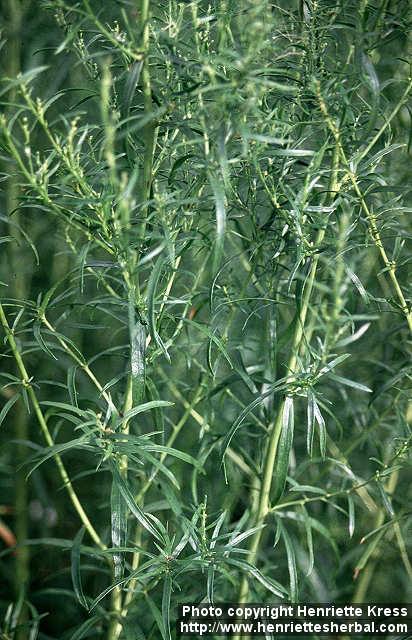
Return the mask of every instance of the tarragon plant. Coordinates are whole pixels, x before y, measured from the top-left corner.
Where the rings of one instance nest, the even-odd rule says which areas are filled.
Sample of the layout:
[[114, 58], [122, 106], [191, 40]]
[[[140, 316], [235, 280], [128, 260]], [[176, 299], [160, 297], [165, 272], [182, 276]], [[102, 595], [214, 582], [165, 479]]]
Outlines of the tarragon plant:
[[411, 425], [411, 235], [410, 172], [411, 15], [408, 0], [280, 0], [174, 0], [64, 1], [7, 0], [2, 7], [1, 116], [1, 205], [0, 320], [2, 324], [0, 502], [2, 638], [174, 639], [178, 602], [334, 602], [403, 601], [409, 599], [412, 570], [408, 549]]

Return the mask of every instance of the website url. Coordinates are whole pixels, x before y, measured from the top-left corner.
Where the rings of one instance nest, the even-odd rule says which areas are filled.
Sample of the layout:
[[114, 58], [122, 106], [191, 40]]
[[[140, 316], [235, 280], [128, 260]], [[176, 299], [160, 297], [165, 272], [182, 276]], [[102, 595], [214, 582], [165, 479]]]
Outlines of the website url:
[[400, 635], [409, 633], [408, 624], [403, 622], [389, 623], [391, 622], [363, 621], [338, 622], [334, 621], [325, 622], [303, 621], [273, 622], [259, 621], [246, 623], [221, 620], [205, 621], [195, 620], [185, 621], [179, 620], [178, 625], [178, 630], [181, 636], [191, 635], [195, 634], [199, 637], [213, 635], [225, 635], [229, 634], [263, 636], [268, 634], [285, 635], [305, 635], [316, 634], [339, 635], [343, 634], [362, 635], [384, 635], [389, 634]]

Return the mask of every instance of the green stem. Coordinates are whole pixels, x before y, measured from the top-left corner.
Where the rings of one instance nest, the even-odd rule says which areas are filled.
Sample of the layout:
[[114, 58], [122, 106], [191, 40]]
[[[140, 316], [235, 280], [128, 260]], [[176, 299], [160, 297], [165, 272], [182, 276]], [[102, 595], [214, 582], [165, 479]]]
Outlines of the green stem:
[[[22, 466], [26, 458], [26, 449], [25, 444], [16, 444], [15, 507], [16, 516], [15, 523], [18, 548], [16, 552], [15, 587], [16, 597], [27, 588], [30, 578], [30, 557], [29, 548], [26, 543], [29, 536], [28, 509], [28, 486]], [[10, 175], [7, 186], [6, 195], [6, 211], [9, 216], [13, 215], [14, 224], [10, 224], [9, 233], [15, 239], [9, 246], [9, 255], [11, 270], [14, 276], [10, 288], [15, 298], [19, 300], [25, 300], [30, 286], [31, 275], [28, 271], [22, 272], [21, 265], [25, 264], [22, 258], [21, 243], [21, 234], [19, 230], [19, 215], [17, 210], [19, 202], [19, 188], [17, 175]], [[7, 8], [8, 21], [7, 62], [7, 77], [16, 78], [21, 71], [21, 31], [24, 10], [18, 0], [9, 0]], [[29, 438], [29, 419], [23, 402], [20, 397], [14, 409], [15, 435], [18, 443], [26, 442]], [[19, 619], [19, 626], [16, 631], [16, 640], [24, 640], [27, 634], [26, 622], [28, 614], [27, 607], [23, 606]], [[15, 102], [16, 88], [10, 89], [9, 98], [11, 104]]]
[[[123, 598], [121, 586], [115, 586], [112, 592], [112, 619], [109, 626], [107, 640], [116, 640], [120, 637], [123, 627], [122, 621], [125, 615], [124, 610], [127, 605], [127, 599], [129, 595], [129, 591], [126, 595], [124, 600]], [[132, 408], [133, 404], [133, 379], [131, 374], [129, 374], [126, 389], [123, 410], [124, 414]], [[127, 484], [128, 468], [128, 460], [127, 453], [121, 457], [120, 464], [120, 473], [126, 482]], [[126, 421], [122, 432], [129, 433], [129, 421]], [[139, 533], [140, 531], [140, 527], [138, 527]]]
[[44, 185], [38, 182], [26, 166], [8, 128], [6, 117], [0, 114], [0, 127], [5, 138], [8, 150], [22, 173], [27, 180], [28, 185], [36, 191], [39, 197], [49, 208], [50, 213], [54, 214], [59, 218], [63, 218], [66, 223], [86, 236], [89, 241], [94, 242], [110, 254], [113, 254], [113, 250], [109, 245], [94, 234], [80, 222], [73, 219], [73, 215], [67, 215], [67, 210], [53, 201]]
[[[395, 293], [400, 305], [401, 310], [405, 316], [411, 335], [412, 333], [412, 311], [408, 306], [396, 274], [396, 265], [395, 261], [389, 259], [378, 228], [376, 217], [369, 208], [367, 204], [364, 196], [359, 186], [357, 177], [352, 170], [342, 144], [340, 132], [336, 124], [331, 117], [326, 104], [321, 94], [320, 84], [317, 80], [315, 84], [319, 106], [324, 117], [325, 121], [335, 140], [341, 160], [347, 170], [349, 179], [358, 198], [367, 220], [370, 234], [381, 256], [383, 262], [388, 273]], [[361, 155], [359, 159], [362, 159], [380, 137], [387, 126], [387, 121], [385, 124]], [[405, 99], [412, 89], [412, 80], [408, 86], [399, 104], [403, 104]], [[389, 122], [393, 119], [400, 109], [398, 105], [389, 118]]]
[[[264, 462], [262, 482], [259, 495], [255, 521], [255, 526], [263, 525], [270, 510], [270, 497], [279, 439], [281, 433], [284, 408], [287, 397], [286, 395], [280, 404], [276, 418], [270, 427], [268, 436], [269, 440]], [[297, 370], [298, 355], [304, 332], [309, 303], [313, 288], [319, 259], [319, 253], [315, 253], [313, 257], [309, 275], [306, 281], [299, 316], [296, 326], [290, 357], [287, 367], [288, 372], [293, 375]], [[329, 186], [330, 199], [334, 200], [337, 180], [338, 156], [338, 150], [335, 144], [332, 161], [331, 176]], [[246, 562], [254, 563], [260, 544], [262, 536], [262, 528], [259, 528], [252, 537]], [[249, 591], [249, 583], [245, 574], [242, 579], [239, 597], [239, 603], [247, 602]], [[315, 249], [318, 249], [324, 238], [326, 227], [321, 227], [318, 232], [315, 243]]]
[[109, 627], [108, 631], [107, 640], [117, 640], [121, 633], [123, 627], [120, 619], [120, 615], [122, 611], [122, 590], [121, 586], [116, 586], [112, 592], [111, 598], [112, 612], [111, 610], [112, 618]]
[[[378, 547], [376, 547], [364, 569], [355, 571], [355, 577], [360, 572], [360, 576], [352, 600], [355, 603], [362, 603], [365, 601], [369, 587], [379, 560], [379, 556]], [[412, 576], [412, 567], [401, 531], [399, 521], [394, 521], [394, 527], [395, 535], [397, 540], [402, 560], [410, 579]], [[386, 491], [391, 498], [395, 492], [399, 478], [399, 469], [395, 469], [390, 476], [386, 487]], [[382, 507], [377, 511], [373, 527], [373, 529], [377, 529], [383, 524], [385, 517], [385, 509]], [[408, 410], [406, 413], [406, 421], [409, 425], [412, 417]], [[389, 467], [394, 461], [394, 457], [386, 462], [386, 467]], [[410, 442], [405, 442], [407, 448]]]
[[40, 317], [40, 319], [50, 332], [54, 335], [61, 346], [65, 351], [88, 377], [97, 389], [106, 402], [112, 413], [117, 414], [117, 410], [111, 398], [110, 394], [107, 393], [96, 377], [93, 372], [87, 364], [68, 344], [57, 332], [53, 326], [43, 313]]
[[[165, 381], [174, 397], [179, 400], [182, 405], [190, 414], [200, 427], [205, 431], [210, 430], [210, 426], [202, 415], [195, 409], [195, 405], [193, 403], [189, 403], [180, 392], [176, 386], [164, 372], [161, 368], [159, 372], [164, 381]], [[235, 452], [231, 447], [228, 447], [227, 454], [243, 473], [251, 478], [255, 477], [255, 473], [239, 453]]]
[[358, 165], [364, 158], [365, 158], [381, 137], [388, 127], [394, 118], [396, 117], [400, 110], [405, 104], [412, 89], [412, 80], [410, 80], [403, 94], [395, 107], [389, 117], [385, 119], [385, 121], [381, 127], [371, 141], [356, 159]]
[[[171, 447], [175, 441], [183, 427], [186, 423], [191, 414], [191, 410], [197, 403], [200, 397], [202, 388], [199, 386], [191, 403], [186, 408], [185, 412], [179, 422], [175, 425], [171, 434], [166, 444], [167, 447]], [[123, 607], [122, 616], [126, 617], [128, 612], [127, 608], [132, 600], [134, 595], [138, 579], [134, 578], [129, 582], [128, 591], [125, 598]], [[136, 499], [137, 504], [142, 506], [144, 497], [145, 495], [152, 485], [157, 475], [159, 469], [155, 469], [151, 475], [147, 480], [140, 491]], [[132, 569], [134, 572], [138, 568], [140, 561], [140, 554], [138, 550], [133, 554], [132, 565]], [[136, 547], [141, 547], [141, 527], [139, 526], [136, 533], [135, 542]], [[164, 451], [160, 457], [160, 462], [163, 463], [168, 454]]]
[[[9, 324], [4, 311], [3, 306], [0, 301], [0, 323], [2, 324], [8, 342], [22, 379], [22, 385], [26, 390], [34, 409], [35, 414], [47, 445], [54, 448], [55, 444], [48, 427], [35, 392], [31, 382], [32, 378], [29, 375]], [[88, 517], [73, 487], [65, 467], [59, 454], [55, 453], [53, 456], [64, 486], [79, 517], [90, 536], [100, 549], [104, 550], [106, 547], [101, 540]]]
[[[361, 604], [365, 601], [366, 595], [376, 567], [379, 557], [378, 549], [376, 548], [372, 556], [367, 565], [362, 572], [352, 599], [352, 602]], [[391, 475], [387, 485], [386, 490], [391, 496], [394, 492], [397, 485], [399, 474], [397, 469]], [[376, 515], [372, 529], [378, 529], [383, 524], [385, 517], [385, 508], [380, 508]], [[357, 573], [356, 571], [355, 578]]]
[[[144, 149], [143, 168], [143, 172], [141, 188], [141, 202], [146, 211], [142, 211], [143, 221], [141, 229], [141, 236], [142, 242], [144, 242], [147, 220], [147, 209], [151, 191], [153, 175], [152, 176], [154, 151], [155, 145], [157, 128], [153, 122], [148, 122], [144, 128], [143, 133]], [[144, 117], [149, 117], [153, 110], [152, 97], [151, 81], [149, 61], [149, 46], [150, 26], [149, 22], [150, 0], [141, 0], [141, 19], [142, 27], [141, 48], [143, 55], [142, 80], [144, 107]]]

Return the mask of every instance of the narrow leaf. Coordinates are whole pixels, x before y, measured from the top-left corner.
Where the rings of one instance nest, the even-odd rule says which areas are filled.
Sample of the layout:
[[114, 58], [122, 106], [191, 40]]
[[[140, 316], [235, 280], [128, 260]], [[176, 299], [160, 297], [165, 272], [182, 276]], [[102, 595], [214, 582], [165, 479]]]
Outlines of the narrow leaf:
[[76, 597], [81, 605], [85, 608], [88, 609], [87, 601], [83, 591], [81, 578], [80, 561], [80, 555], [81, 545], [85, 532], [85, 528], [81, 527], [74, 539], [71, 551], [71, 572], [73, 587]]
[[355, 513], [354, 502], [353, 498], [349, 493], [348, 498], [348, 515], [349, 521], [348, 526], [349, 534], [350, 538], [352, 538], [355, 530]]
[[162, 614], [163, 626], [166, 640], [171, 640], [170, 625], [170, 611], [171, 589], [172, 584], [171, 582], [171, 578], [169, 573], [167, 573], [164, 579], [163, 591], [162, 604]]
[[130, 510], [143, 527], [156, 538], [159, 542], [163, 542], [162, 536], [157, 529], [152, 523], [148, 517], [137, 504], [130, 490], [125, 481], [122, 477], [116, 466], [112, 463], [112, 467], [113, 481], [117, 483], [119, 491], [122, 495], [126, 503]]
[[311, 522], [306, 508], [302, 505], [303, 516], [306, 534], [307, 543], [309, 555], [309, 562], [307, 571], [305, 576], [309, 576], [312, 573], [314, 565], [314, 558], [313, 539]]
[[348, 386], [367, 393], [371, 393], [373, 391], [368, 387], [360, 383], [341, 376], [339, 376], [335, 374], [330, 374], [330, 378], [346, 386]]
[[156, 315], [155, 309], [157, 286], [164, 266], [170, 259], [160, 256], [156, 262], [149, 279], [147, 289], [148, 321], [150, 334], [154, 342], [156, 343], [163, 353], [168, 361], [170, 362], [170, 356], [157, 330]]
[[[111, 537], [113, 547], [125, 547], [127, 540], [127, 527], [128, 509], [124, 498], [115, 479], [112, 480], [111, 499]], [[120, 553], [116, 553], [113, 557], [115, 568], [115, 579], [123, 578], [124, 566], [124, 554]]]
[[20, 395], [19, 393], [14, 393], [4, 405], [1, 410], [0, 413], [0, 427], [7, 415], [11, 409], [17, 401], [19, 399]]
[[216, 176], [210, 176], [209, 178], [213, 193], [215, 202], [216, 220], [216, 232], [215, 249], [213, 261], [213, 273], [217, 272], [221, 263], [223, 253], [226, 227], [226, 212], [225, 197], [223, 185], [217, 178]]
[[134, 309], [129, 301], [129, 323], [130, 345], [130, 362], [132, 381], [132, 393], [133, 405], [137, 405], [141, 403], [144, 396], [145, 384], [145, 361], [146, 339], [146, 331], [144, 326], [140, 321], [135, 319]]
[[309, 389], [307, 396], [307, 436], [306, 443], [308, 455], [312, 458], [313, 452], [314, 429], [315, 419], [314, 404], [315, 400], [313, 392]]
[[[296, 559], [293, 545], [290, 537], [285, 527], [281, 524], [280, 530], [285, 546], [287, 557], [287, 561], [289, 574], [290, 584], [290, 599], [292, 603], [298, 602], [299, 595], [298, 592], [298, 583], [297, 576]], [[310, 526], [310, 522], [308, 519], [309, 524]]]
[[278, 501], [284, 491], [289, 463], [289, 459], [293, 441], [294, 423], [293, 398], [287, 395], [284, 402], [282, 416], [282, 428], [279, 440], [277, 455], [275, 465], [274, 490], [274, 500]]
[[123, 418], [119, 419], [118, 422], [123, 422], [129, 420], [139, 414], [156, 408], [172, 406], [174, 403], [168, 401], [157, 400], [153, 401], [147, 402], [131, 409], [124, 414]]
[[41, 349], [43, 351], [52, 358], [57, 361], [58, 359], [53, 353], [45, 342], [41, 333], [41, 327], [40, 323], [35, 323], [33, 327], [33, 331], [35, 338]]
[[316, 402], [314, 399], [314, 413], [316, 421], [319, 427], [319, 441], [321, 457], [324, 459], [326, 455], [326, 430], [325, 423], [324, 419]]

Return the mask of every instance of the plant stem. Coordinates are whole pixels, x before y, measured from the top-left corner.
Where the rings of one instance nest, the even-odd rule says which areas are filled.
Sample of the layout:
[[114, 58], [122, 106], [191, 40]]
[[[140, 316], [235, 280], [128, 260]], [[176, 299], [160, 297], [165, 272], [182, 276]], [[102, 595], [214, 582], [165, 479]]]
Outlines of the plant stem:
[[[280, 404], [275, 421], [271, 425], [268, 436], [269, 441], [265, 456], [263, 470], [263, 477], [258, 499], [258, 504], [254, 526], [262, 526], [270, 509], [270, 497], [278, 445], [282, 427], [283, 413], [287, 396], [284, 396]], [[289, 373], [293, 375], [296, 371], [300, 346], [304, 333], [305, 323], [315, 279], [319, 258], [319, 253], [315, 253], [312, 259], [312, 263], [304, 290], [302, 302], [291, 349], [291, 355], [287, 367]], [[338, 149], [335, 144], [331, 166], [331, 174], [329, 186], [330, 201], [334, 200], [337, 180], [338, 160]], [[246, 562], [253, 563], [260, 546], [263, 528], [259, 528], [252, 537]], [[245, 574], [242, 579], [238, 602], [242, 603], [247, 602], [249, 592], [249, 583]], [[315, 250], [319, 249], [324, 237], [326, 229], [324, 225], [319, 229], [315, 242]]]
[[90, 379], [106, 402], [108, 406], [114, 414], [119, 413], [114, 405], [110, 395], [104, 389], [86, 362], [79, 356], [57, 332], [53, 326], [43, 313], [40, 318], [40, 319], [48, 329], [55, 337], [64, 350], [76, 363], [79, 367]]
[[112, 248], [98, 237], [92, 234], [89, 229], [84, 226], [81, 222], [77, 221], [71, 216], [67, 215], [67, 210], [54, 202], [54, 201], [49, 195], [46, 188], [35, 179], [26, 166], [8, 128], [6, 117], [0, 114], [0, 128], [3, 132], [7, 145], [8, 150], [12, 158], [14, 159], [20, 170], [27, 180], [30, 187], [36, 191], [39, 197], [44, 203], [48, 205], [50, 212], [58, 217], [63, 217], [68, 225], [79, 231], [85, 235], [89, 241], [93, 241], [110, 254], [114, 254]]
[[[367, 592], [377, 565], [379, 560], [379, 555], [377, 547], [365, 568], [360, 573], [360, 577], [357, 583], [357, 586], [352, 599], [352, 603], [363, 603], [366, 598]], [[409, 578], [412, 578], [412, 567], [398, 521], [395, 521], [393, 524], [397, 541], [402, 559]], [[390, 476], [385, 490], [391, 498], [395, 493], [399, 478], [399, 469], [397, 467]], [[377, 529], [383, 524], [385, 517], [385, 510], [382, 506], [376, 514], [373, 529]], [[406, 422], [410, 425], [411, 419], [410, 410], [406, 411]], [[387, 461], [388, 467], [394, 460]]]
[[[148, 122], [143, 130], [144, 149], [143, 168], [143, 172], [141, 188], [141, 202], [146, 211], [142, 211], [143, 221], [141, 229], [141, 239], [144, 243], [147, 222], [148, 204], [150, 197], [153, 175], [152, 177], [153, 159], [156, 137], [156, 125], [152, 122]], [[153, 110], [152, 97], [151, 81], [149, 61], [149, 45], [150, 27], [149, 20], [150, 0], [141, 0], [141, 22], [142, 26], [141, 47], [143, 57], [142, 80], [144, 107], [144, 117], [149, 117]]]
[[[172, 447], [174, 442], [191, 414], [191, 409], [197, 404], [203, 387], [199, 386], [191, 403], [186, 408], [185, 412], [179, 422], [174, 426], [173, 430], [166, 443], [166, 447]], [[144, 497], [145, 495], [152, 485], [158, 473], [158, 469], [155, 469], [154, 471], [146, 481], [136, 498], [136, 503], [142, 506]], [[127, 608], [133, 598], [137, 582], [137, 578], [133, 578], [129, 584], [123, 607], [122, 616], [126, 617], [128, 612]], [[138, 550], [133, 554], [132, 565], [132, 571], [136, 571], [139, 565], [140, 559], [140, 554]], [[141, 544], [141, 527], [138, 526], [135, 539], [135, 543], [138, 548]], [[160, 457], [159, 461], [163, 463], [168, 454], [164, 451]]]
[[404, 106], [407, 99], [412, 89], [412, 80], [410, 80], [403, 94], [397, 103], [395, 107], [389, 117], [385, 119], [385, 121], [374, 137], [357, 158], [356, 157], [357, 164], [366, 157], [371, 150], [381, 137], [388, 127], [392, 121], [397, 115], [402, 107]]
[[[339, 153], [340, 158], [347, 169], [349, 179], [351, 182], [354, 190], [360, 201], [361, 206], [366, 216], [370, 234], [381, 256], [382, 260], [389, 275], [395, 293], [397, 297], [402, 311], [405, 316], [409, 329], [412, 335], [412, 311], [408, 306], [396, 275], [396, 265], [395, 261], [389, 259], [378, 228], [376, 217], [369, 208], [365, 200], [365, 198], [359, 186], [357, 177], [351, 168], [342, 144], [340, 132], [336, 124], [331, 117], [326, 104], [321, 94], [320, 85], [319, 81], [315, 81], [315, 85], [320, 109], [331, 132], [334, 137]], [[397, 106], [391, 116], [389, 122], [398, 113], [400, 106], [412, 88], [412, 80], [409, 84], [401, 102]], [[367, 148], [368, 152], [382, 134], [387, 125], [387, 121], [379, 134], [373, 140], [371, 144]], [[361, 158], [366, 155], [365, 151], [361, 154]]]
[[108, 630], [107, 640], [117, 640], [121, 634], [123, 626], [120, 620], [120, 615], [122, 611], [122, 590], [121, 586], [116, 585], [112, 591], [111, 598], [112, 618]]
[[[55, 444], [48, 427], [35, 392], [31, 382], [32, 380], [28, 373], [5, 314], [2, 303], [0, 301], [0, 321], [2, 325], [22, 379], [22, 385], [26, 390], [33, 406], [35, 414], [47, 445], [52, 448]], [[86, 513], [73, 487], [65, 467], [59, 454], [55, 453], [53, 456], [65, 488], [77, 513], [85, 528], [94, 542], [103, 550], [106, 548], [93, 526]]]
[[[193, 403], [189, 403], [180, 392], [174, 383], [165, 374], [162, 369], [159, 370], [160, 374], [168, 386], [174, 397], [180, 401], [183, 406], [190, 414], [203, 430], [209, 430], [210, 428], [206, 420], [194, 407]], [[235, 452], [231, 447], [228, 447], [227, 454], [238, 467], [241, 471], [252, 478], [256, 475], [254, 472], [239, 453]]]
[[[156, 132], [155, 126], [149, 122], [144, 128], [143, 132], [144, 146], [143, 173], [141, 188], [141, 202], [145, 210], [142, 214], [143, 218], [141, 229], [141, 242], [144, 243], [147, 218], [147, 209], [151, 191], [153, 160]], [[144, 116], [150, 115], [152, 109], [152, 98], [150, 73], [148, 57], [149, 43], [149, 16], [150, 0], [141, 0], [141, 23], [142, 27], [141, 48], [143, 57], [142, 78], [144, 105]], [[114, 589], [112, 597], [112, 607], [117, 615], [109, 629], [108, 640], [115, 640], [120, 636], [122, 629], [121, 619], [127, 615], [127, 606], [135, 589], [131, 586], [123, 602], [120, 586]], [[134, 329], [134, 307], [135, 303], [134, 270], [137, 257], [135, 253], [129, 260], [131, 265], [130, 276], [125, 280], [129, 290], [129, 312], [133, 317], [133, 321], [129, 320], [130, 337]], [[128, 380], [123, 411], [125, 412], [133, 407], [133, 380], [131, 374]], [[123, 456], [121, 462], [121, 473], [127, 481], [128, 460], [127, 456]], [[133, 556], [132, 564], [133, 568], [138, 566], [138, 559], [140, 554], [136, 552]], [[138, 525], [137, 537], [140, 537], [140, 529]], [[171, 287], [174, 279], [174, 274], [169, 286]], [[136, 290], [140, 287], [137, 280]], [[124, 430], [128, 432], [128, 423]]]
[[[123, 625], [122, 620], [125, 616], [124, 610], [127, 604], [127, 599], [129, 592], [126, 595], [124, 600], [122, 596], [122, 587], [118, 585], [114, 587], [112, 594], [112, 613], [113, 617], [108, 629], [108, 640], [117, 640], [122, 632]], [[123, 410], [123, 415], [133, 407], [133, 379], [131, 374], [129, 374], [126, 389]], [[127, 454], [121, 456], [120, 463], [120, 473], [127, 484], [128, 468], [128, 459]], [[123, 428], [123, 433], [129, 433], [129, 421], [126, 421]], [[137, 527], [140, 534], [140, 526]]]
[[[351, 602], [360, 604], [364, 602], [371, 581], [379, 558], [379, 554], [376, 549], [366, 567], [362, 572]], [[399, 474], [396, 469], [391, 475], [387, 485], [386, 490], [391, 496], [394, 492], [397, 485]], [[372, 529], [378, 529], [383, 524], [385, 517], [385, 508], [380, 508], [376, 514]]]
[[[23, 471], [21, 467], [25, 459], [26, 451], [23, 444], [18, 444], [16, 448], [16, 477], [15, 486], [16, 536], [18, 547], [16, 554], [15, 586], [16, 596], [27, 587], [30, 576], [30, 559], [29, 548], [26, 543], [29, 536], [28, 515], [28, 485]], [[19, 217], [17, 209], [19, 202], [19, 187], [16, 175], [10, 175], [7, 186], [6, 195], [6, 210], [9, 216], [13, 215], [14, 224], [10, 224], [10, 235], [15, 239], [9, 246], [9, 255], [11, 270], [14, 276], [11, 286], [14, 297], [19, 300], [25, 300], [30, 286], [31, 275], [27, 271], [23, 273], [19, 267], [22, 259], [21, 242], [21, 235], [19, 231]], [[17, 77], [21, 70], [21, 33], [23, 14], [21, 3], [15, 0], [8, 0], [8, 10], [7, 75], [11, 78]], [[29, 439], [29, 419], [23, 402], [20, 397], [14, 409], [14, 418], [16, 426], [16, 438], [19, 443], [23, 443]], [[27, 618], [27, 608], [23, 607], [18, 621], [23, 627], [16, 630], [16, 640], [23, 640], [27, 632], [24, 624]], [[14, 102], [16, 90], [12, 87], [9, 97], [10, 102]]]

